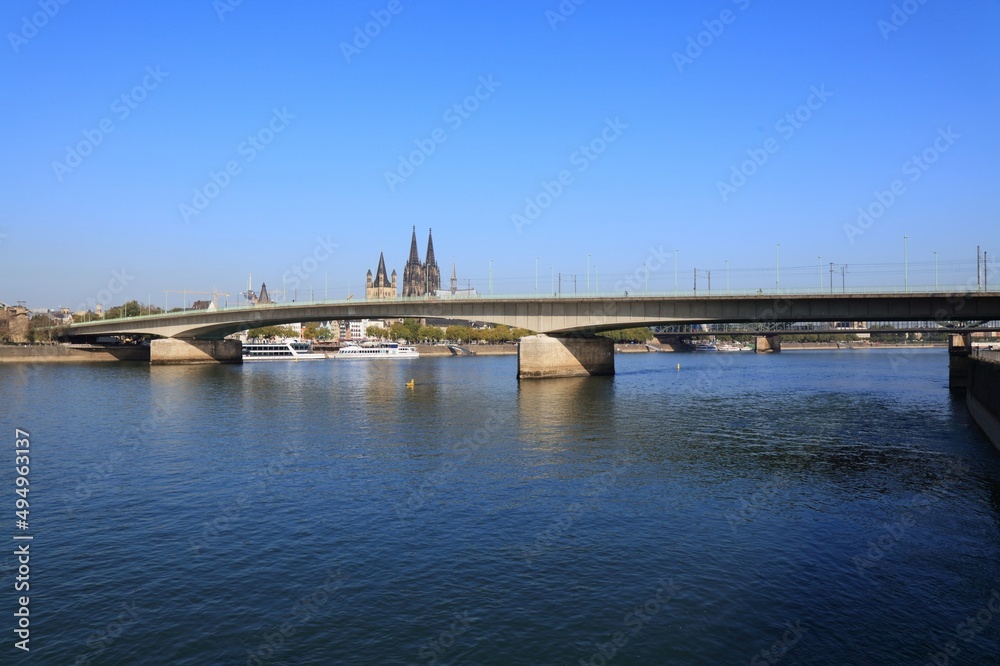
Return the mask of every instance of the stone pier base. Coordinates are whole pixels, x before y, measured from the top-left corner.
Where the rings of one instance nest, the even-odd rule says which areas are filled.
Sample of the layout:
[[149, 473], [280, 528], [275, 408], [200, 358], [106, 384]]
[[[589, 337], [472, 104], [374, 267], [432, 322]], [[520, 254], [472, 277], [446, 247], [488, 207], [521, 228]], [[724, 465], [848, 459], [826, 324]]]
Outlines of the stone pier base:
[[968, 387], [970, 367], [971, 339], [970, 334], [950, 334], [948, 347], [949, 353], [949, 389], [958, 392], [965, 391]]
[[755, 351], [759, 353], [780, 352], [781, 348], [781, 339], [779, 335], [767, 335], [763, 336], [756, 336]]
[[614, 375], [614, 344], [612, 340], [601, 337], [559, 337], [543, 335], [534, 335], [521, 338], [518, 353], [518, 378], [540, 378], [573, 377], [596, 375]]
[[150, 365], [175, 365], [198, 364], [231, 363], [242, 363], [242, 343], [238, 340], [203, 340], [169, 338], [152, 340], [150, 347]]

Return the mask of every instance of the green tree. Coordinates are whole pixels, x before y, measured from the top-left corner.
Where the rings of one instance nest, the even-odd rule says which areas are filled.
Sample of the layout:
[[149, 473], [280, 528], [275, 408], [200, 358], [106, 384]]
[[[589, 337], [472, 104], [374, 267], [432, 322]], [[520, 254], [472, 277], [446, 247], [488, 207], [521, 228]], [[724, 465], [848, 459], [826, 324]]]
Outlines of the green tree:
[[623, 329], [598, 333], [597, 335], [611, 339], [617, 343], [640, 343], [649, 341], [654, 337], [650, 328], [646, 327], [637, 327], [633, 328]]
[[445, 331], [445, 336], [447, 339], [457, 343], [466, 343], [474, 340], [478, 337], [474, 329], [470, 327], [461, 325], [450, 325]]
[[397, 321], [391, 324], [388, 330], [388, 338], [393, 340], [408, 339], [408, 330], [402, 323]]
[[874, 342], [891, 342], [893, 343], [905, 341], [905, 334], [897, 332], [881, 332], [884, 331], [895, 331], [894, 327], [889, 324], [882, 324], [870, 327], [871, 334], [870, 339]]
[[366, 336], [370, 338], [387, 338], [390, 334], [389, 330], [379, 326], [375, 325], [367, 326], [366, 332]]
[[264, 339], [291, 338], [297, 337], [298, 334], [295, 329], [289, 326], [270, 326], [251, 329], [247, 332], [247, 337], [253, 339], [260, 338]]
[[408, 341], [413, 342], [419, 339], [419, 334], [421, 326], [418, 319], [408, 318], [403, 320], [402, 326], [407, 331], [403, 337]]
[[104, 318], [109, 319], [114, 319], [124, 317], [133, 317], [151, 314], [159, 314], [163, 312], [162, 308], [141, 303], [136, 300], [131, 300], [122, 305], [111, 307], [104, 313]]
[[419, 328], [418, 338], [421, 340], [431, 342], [436, 342], [442, 340], [446, 334], [441, 328], [434, 326], [423, 326]]
[[302, 338], [309, 340], [326, 340], [332, 338], [332, 333], [328, 327], [320, 327], [317, 322], [308, 322], [302, 326]]
[[28, 342], [46, 342], [51, 341], [56, 334], [50, 329], [56, 325], [55, 320], [45, 314], [38, 314], [30, 317], [29, 322], [29, 329], [27, 335]]

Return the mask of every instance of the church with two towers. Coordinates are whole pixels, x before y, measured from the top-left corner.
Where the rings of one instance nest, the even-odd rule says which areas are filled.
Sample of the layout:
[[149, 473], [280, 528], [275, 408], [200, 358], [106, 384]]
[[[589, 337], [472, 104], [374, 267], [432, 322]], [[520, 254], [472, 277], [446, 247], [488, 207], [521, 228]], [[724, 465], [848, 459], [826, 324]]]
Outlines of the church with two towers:
[[[414, 225], [412, 233], [409, 257], [404, 267], [402, 289], [402, 296], [407, 297], [435, 294], [441, 287], [441, 275], [434, 253], [432, 234], [429, 229], [425, 262], [420, 261]], [[366, 299], [376, 299], [395, 298], [397, 294], [397, 275], [394, 269], [390, 275], [386, 274], [384, 256], [380, 253], [378, 267], [374, 276], [369, 269], [366, 278]]]

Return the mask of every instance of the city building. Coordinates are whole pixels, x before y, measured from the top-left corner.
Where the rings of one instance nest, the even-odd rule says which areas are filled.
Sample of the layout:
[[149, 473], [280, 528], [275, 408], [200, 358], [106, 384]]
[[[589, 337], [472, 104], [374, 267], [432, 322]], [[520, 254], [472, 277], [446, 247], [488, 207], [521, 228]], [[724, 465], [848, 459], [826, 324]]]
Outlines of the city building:
[[439, 268], [435, 258], [431, 231], [429, 228], [427, 250], [425, 263], [420, 261], [417, 245], [417, 241], [414, 226], [412, 231], [410, 252], [408, 260], [404, 268], [403, 279], [403, 297], [420, 296], [436, 293], [441, 287], [441, 277]]
[[378, 267], [374, 279], [371, 270], [368, 271], [366, 277], [366, 299], [370, 300], [377, 299], [389, 299], [397, 297], [397, 274], [395, 270], [392, 270], [391, 279], [387, 276], [383, 253], [380, 252]]
[[24, 343], [28, 341], [29, 323], [29, 313], [26, 307], [20, 303], [15, 306], [10, 306], [0, 301], [0, 342]]

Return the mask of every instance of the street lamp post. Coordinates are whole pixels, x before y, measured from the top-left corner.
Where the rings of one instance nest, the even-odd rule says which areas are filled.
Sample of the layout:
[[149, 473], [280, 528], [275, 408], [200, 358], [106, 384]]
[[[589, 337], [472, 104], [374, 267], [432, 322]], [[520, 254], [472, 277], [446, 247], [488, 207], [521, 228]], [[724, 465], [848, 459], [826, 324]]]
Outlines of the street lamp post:
[[725, 260], [726, 270], [726, 275], [727, 279], [726, 284], [726, 290], [727, 294], [729, 293], [730, 289], [730, 279], [729, 264], [728, 260]]
[[489, 282], [489, 288], [491, 297], [493, 294], [493, 260], [491, 257], [490, 261]]
[[903, 239], [904, 259], [904, 292], [908, 292], [908, 274], [907, 251], [907, 242], [908, 236], [904, 235]]
[[645, 275], [644, 294], [648, 294], [648, 280], [649, 274], [648, 263], [644, 263], [645, 273]]
[[938, 288], [938, 252], [934, 250], [935, 264], [935, 290], [939, 289]]
[[678, 287], [677, 276], [677, 256], [679, 250], [675, 249], [674, 254], [674, 296], [677, 296]]
[[776, 292], [780, 293], [779, 272], [779, 256], [780, 242], [776, 246], [776, 281], [775, 279]]
[[823, 284], [822, 267], [822, 260], [821, 256], [818, 256], [818, 272], [819, 280], [820, 294], [822, 291]]
[[587, 258], [587, 292], [590, 293], [590, 265], [591, 255], [592, 254], [588, 253]]

